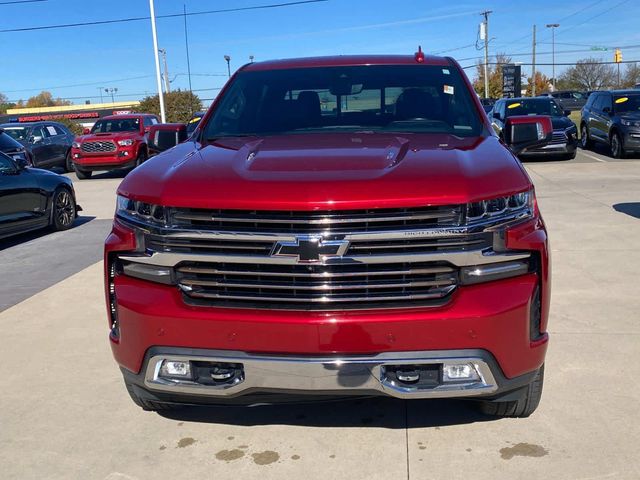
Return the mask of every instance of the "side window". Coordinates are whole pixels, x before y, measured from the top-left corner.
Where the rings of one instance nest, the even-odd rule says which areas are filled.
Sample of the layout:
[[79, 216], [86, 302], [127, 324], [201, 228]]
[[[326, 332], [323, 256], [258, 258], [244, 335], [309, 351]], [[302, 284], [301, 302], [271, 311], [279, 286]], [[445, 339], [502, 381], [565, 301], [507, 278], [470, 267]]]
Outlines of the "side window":
[[62, 127], [57, 125], [54, 125], [53, 127], [58, 135], [67, 135], [67, 131]]
[[564, 99], [568, 99], [572, 98], [572, 96], [570, 92], [563, 92], [560, 96], [560, 98]]
[[143, 123], [144, 127], [148, 127], [152, 125], [153, 124], [152, 121], [151, 117], [143, 117]]
[[44, 130], [41, 126], [37, 126], [32, 129], [31, 136], [32, 138], [42, 140], [47, 137], [47, 136], [44, 131]]
[[558, 93], [552, 93], [551, 95], [552, 97], [558, 99], [556, 98], [560, 98], [560, 94]]
[[55, 126], [51, 125], [45, 125], [44, 129], [48, 137], [49, 136], [56, 136], [61, 134], [56, 130]]
[[608, 108], [608, 112], [612, 110], [612, 99], [610, 95], [608, 94], [603, 94], [602, 97], [602, 106], [601, 110], [603, 111]]

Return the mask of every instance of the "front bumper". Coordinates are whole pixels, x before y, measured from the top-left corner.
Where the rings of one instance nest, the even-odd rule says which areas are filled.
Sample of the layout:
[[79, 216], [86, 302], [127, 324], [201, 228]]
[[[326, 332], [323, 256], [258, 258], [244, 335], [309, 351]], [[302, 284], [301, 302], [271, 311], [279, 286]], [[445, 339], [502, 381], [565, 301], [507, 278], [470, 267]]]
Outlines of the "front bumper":
[[133, 151], [126, 150], [127, 155], [124, 155], [125, 150], [119, 150], [111, 154], [103, 155], [93, 154], [87, 155], [77, 149], [72, 152], [72, 160], [73, 164], [82, 169], [88, 171], [127, 168], [135, 166], [136, 158]]
[[566, 156], [574, 154], [577, 148], [578, 140], [568, 140], [567, 142], [559, 143], [552, 143], [544, 147], [538, 149], [528, 150], [519, 154], [519, 157], [535, 157], [558, 156]]
[[624, 134], [623, 144], [625, 149], [631, 151], [640, 151], [640, 130], [635, 129], [633, 130], [627, 130]]
[[[282, 356], [251, 354], [245, 352], [158, 347], [153, 347], [146, 356], [143, 369], [139, 375], [123, 369], [124, 380], [131, 385], [137, 396], [149, 401], [188, 404], [244, 404], [351, 396], [386, 396], [405, 399], [476, 397], [499, 399], [527, 385], [535, 375], [535, 371], [510, 379], [505, 378], [495, 360], [488, 352], [475, 349], [439, 351], [393, 352], [363, 356]], [[232, 364], [237, 366], [236, 375], [227, 381], [206, 385], [192, 381], [179, 381], [162, 378], [159, 373], [162, 360], [173, 360]], [[469, 364], [474, 366], [478, 378], [466, 381], [444, 381], [442, 371], [444, 364], [449, 365]], [[411, 368], [424, 368], [429, 380], [409, 383], [398, 380], [397, 369]]]

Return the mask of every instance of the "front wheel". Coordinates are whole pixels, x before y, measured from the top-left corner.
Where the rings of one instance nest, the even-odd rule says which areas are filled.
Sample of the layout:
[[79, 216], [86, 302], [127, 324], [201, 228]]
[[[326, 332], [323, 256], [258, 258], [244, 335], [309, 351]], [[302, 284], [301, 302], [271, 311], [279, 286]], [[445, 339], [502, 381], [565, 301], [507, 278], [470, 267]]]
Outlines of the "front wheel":
[[502, 417], [514, 417], [525, 418], [531, 415], [538, 407], [542, 393], [544, 377], [544, 364], [539, 370], [533, 380], [523, 390], [520, 397], [516, 400], [499, 402], [483, 401], [480, 404], [480, 409], [483, 414], [488, 415]]
[[77, 215], [76, 205], [73, 196], [69, 190], [65, 188], [60, 188], [55, 191], [52, 201], [52, 217], [51, 226], [57, 231], [66, 230], [70, 228], [75, 220]]
[[136, 159], [136, 161], [135, 166], [138, 167], [139, 166], [147, 160], [148, 156], [146, 150], [143, 148], [141, 148]]
[[73, 172], [74, 170], [74, 168], [71, 155], [71, 151], [69, 151], [66, 156], [65, 159], [65, 171], [68, 172]]
[[580, 139], [581, 147], [584, 149], [590, 148], [592, 145], [592, 141], [589, 137], [589, 133], [586, 124], [581, 125], [581, 135]]
[[614, 158], [619, 159], [624, 158], [625, 153], [621, 136], [618, 132], [613, 132], [610, 139], [610, 144], [611, 154]]

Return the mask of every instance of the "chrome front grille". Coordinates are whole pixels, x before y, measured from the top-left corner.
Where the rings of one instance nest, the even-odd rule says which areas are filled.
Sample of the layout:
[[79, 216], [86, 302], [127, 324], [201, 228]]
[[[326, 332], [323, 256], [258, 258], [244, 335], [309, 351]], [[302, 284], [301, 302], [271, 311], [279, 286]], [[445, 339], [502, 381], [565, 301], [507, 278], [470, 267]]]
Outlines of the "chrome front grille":
[[564, 131], [562, 130], [554, 130], [552, 134], [552, 139], [550, 143], [551, 144], [557, 144], [566, 143], [567, 141], [567, 137]]
[[457, 283], [457, 270], [450, 265], [426, 263], [402, 263], [377, 265], [355, 264], [321, 265], [252, 265], [250, 269], [245, 264], [196, 262], [182, 264], [176, 268], [177, 283], [192, 303], [207, 305], [213, 302], [218, 306], [240, 306], [268, 308], [284, 308], [320, 310], [342, 308], [408, 306], [407, 302], [423, 302], [441, 299], [453, 291]]
[[81, 145], [81, 150], [86, 153], [95, 153], [116, 152], [116, 146], [114, 142], [109, 140], [110, 141], [95, 141], [83, 142]]
[[465, 227], [462, 223], [464, 206], [312, 212], [169, 209], [167, 226], [143, 231], [144, 251], [120, 257], [123, 265], [136, 264], [126, 270], [147, 279], [153, 278], [179, 288], [186, 303], [200, 306], [311, 310], [333, 310], [376, 308], [403, 308], [442, 304], [459, 285], [461, 267], [481, 265], [511, 259], [505, 254], [493, 255], [493, 233], [481, 226]]
[[334, 211], [241, 211], [190, 209], [172, 209], [169, 222], [176, 227], [244, 232], [309, 233], [320, 233], [361, 232], [395, 230], [419, 227], [423, 228], [459, 225], [462, 219], [462, 206], [437, 206], [433, 207], [391, 209], [377, 209]]

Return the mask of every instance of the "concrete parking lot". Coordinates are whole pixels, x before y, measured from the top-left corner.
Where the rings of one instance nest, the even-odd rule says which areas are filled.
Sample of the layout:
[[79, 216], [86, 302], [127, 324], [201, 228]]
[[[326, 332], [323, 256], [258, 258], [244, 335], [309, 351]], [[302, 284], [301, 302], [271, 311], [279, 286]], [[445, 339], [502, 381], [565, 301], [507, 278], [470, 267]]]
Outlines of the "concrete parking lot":
[[637, 372], [640, 361], [640, 252], [640, 159], [614, 160], [601, 151], [580, 152], [574, 161], [532, 161], [525, 164], [536, 185], [538, 200], [550, 232], [553, 261], [553, 293], [545, 387], [541, 407], [528, 419], [492, 419], [478, 415], [467, 401], [403, 401], [376, 399], [307, 405], [242, 408], [193, 408], [169, 416], [141, 411], [130, 401], [110, 352], [102, 287], [101, 242], [107, 233], [114, 206], [114, 192], [121, 178], [116, 175], [100, 175], [89, 181], [75, 181], [78, 198], [84, 209], [77, 227], [67, 232], [32, 234], [0, 243], [0, 324], [2, 331], [0, 418], [0, 479], [163, 479], [190, 478], [421, 479], [640, 479], [637, 449], [640, 439], [640, 382]]

